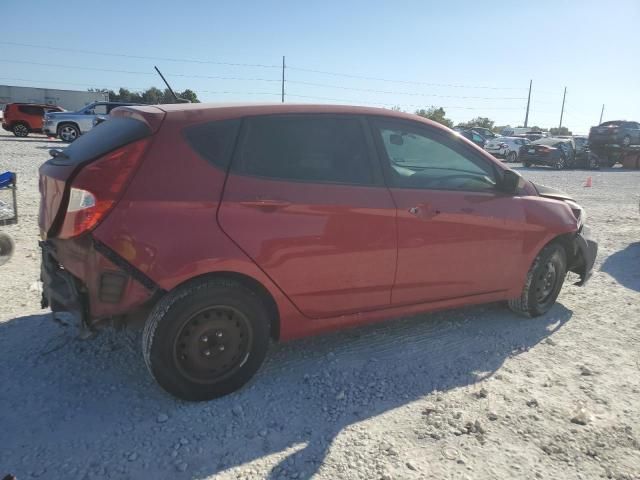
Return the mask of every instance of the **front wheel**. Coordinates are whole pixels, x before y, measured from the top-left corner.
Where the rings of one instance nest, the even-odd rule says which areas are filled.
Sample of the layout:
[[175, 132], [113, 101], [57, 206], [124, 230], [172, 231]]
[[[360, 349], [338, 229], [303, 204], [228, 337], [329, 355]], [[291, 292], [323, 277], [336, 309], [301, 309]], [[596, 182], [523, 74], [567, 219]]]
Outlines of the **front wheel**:
[[62, 141], [70, 143], [76, 140], [80, 136], [80, 132], [77, 126], [70, 124], [65, 124], [60, 126], [58, 130], [58, 136]]
[[513, 163], [517, 162], [517, 153], [513, 151], [511, 151], [507, 156], [507, 162]]
[[623, 147], [629, 147], [631, 143], [631, 139], [628, 135], [623, 138], [622, 143]]
[[543, 248], [535, 259], [527, 275], [524, 287], [519, 298], [509, 300], [508, 304], [512, 311], [531, 317], [535, 317], [545, 314], [554, 304], [561, 290], [567, 271], [567, 263], [565, 249], [559, 243], [551, 243]]
[[14, 125], [12, 129], [13, 132], [16, 137], [27, 137], [29, 134], [29, 129], [26, 125], [22, 123], [17, 123], [19, 124]]
[[250, 290], [236, 282], [224, 279], [207, 279], [188, 283], [171, 292], [155, 306], [145, 325], [142, 341], [144, 359], [149, 371], [162, 388], [171, 394], [184, 400], [195, 401], [210, 400], [234, 392], [243, 386], [257, 371], [265, 358], [269, 343], [270, 322], [267, 310], [259, 297]]

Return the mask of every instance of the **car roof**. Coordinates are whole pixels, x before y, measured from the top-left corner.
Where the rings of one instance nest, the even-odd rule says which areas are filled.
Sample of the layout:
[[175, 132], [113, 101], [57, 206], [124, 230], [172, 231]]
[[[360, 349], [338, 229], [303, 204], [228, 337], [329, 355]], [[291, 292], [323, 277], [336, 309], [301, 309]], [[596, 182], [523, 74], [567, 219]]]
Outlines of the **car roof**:
[[210, 121], [222, 119], [249, 116], [284, 114], [305, 114], [309, 113], [326, 114], [341, 114], [383, 116], [387, 118], [394, 118], [404, 120], [416, 121], [427, 124], [439, 129], [447, 130], [445, 126], [414, 114], [405, 113], [383, 108], [347, 105], [280, 103], [191, 103], [187, 104], [163, 104], [151, 106], [133, 106], [132, 109], [146, 110], [150, 108], [156, 108], [166, 112], [167, 116], [177, 121], [183, 120], [187, 122], [191, 122], [196, 119], [200, 121]]

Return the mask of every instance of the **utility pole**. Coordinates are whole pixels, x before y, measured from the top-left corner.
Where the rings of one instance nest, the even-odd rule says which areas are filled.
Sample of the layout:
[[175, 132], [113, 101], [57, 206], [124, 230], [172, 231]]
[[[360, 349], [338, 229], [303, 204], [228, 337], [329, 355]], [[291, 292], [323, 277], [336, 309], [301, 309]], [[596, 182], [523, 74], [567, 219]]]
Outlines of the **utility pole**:
[[530, 80], [530, 84], [527, 103], [525, 119], [524, 123], [524, 127], [527, 127], [528, 125], [528, 121], [530, 105], [531, 92], [532, 88], [532, 80]]
[[566, 92], [567, 88], [565, 86], [564, 91], [562, 105], [560, 118], [559, 129], [559, 131], [562, 127], [563, 116], [564, 110], [565, 100], [566, 96]]
[[600, 118], [598, 125], [600, 125], [602, 123], [604, 110], [605, 106], [605, 104], [603, 104], [602, 107]]
[[282, 72], [281, 93], [281, 102], [284, 103], [285, 99], [285, 56], [283, 56], [282, 59]]

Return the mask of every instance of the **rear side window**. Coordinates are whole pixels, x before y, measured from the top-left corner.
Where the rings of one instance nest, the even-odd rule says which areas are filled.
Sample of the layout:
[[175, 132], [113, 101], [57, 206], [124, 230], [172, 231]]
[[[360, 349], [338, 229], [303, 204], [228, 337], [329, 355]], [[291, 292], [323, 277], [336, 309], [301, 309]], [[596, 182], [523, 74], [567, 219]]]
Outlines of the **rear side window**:
[[45, 113], [43, 107], [36, 106], [30, 105], [24, 105], [20, 107], [20, 111], [25, 114], [28, 115], [41, 116]]
[[228, 120], [211, 122], [197, 125], [185, 129], [184, 134], [187, 141], [190, 146], [205, 159], [214, 165], [226, 171], [229, 165], [233, 151], [240, 124], [239, 118], [232, 120]]
[[283, 116], [254, 117], [246, 120], [246, 126], [240, 150], [232, 168], [238, 173], [263, 177], [320, 183], [373, 184], [374, 181], [368, 146], [361, 121], [354, 117], [325, 115], [289, 115]]

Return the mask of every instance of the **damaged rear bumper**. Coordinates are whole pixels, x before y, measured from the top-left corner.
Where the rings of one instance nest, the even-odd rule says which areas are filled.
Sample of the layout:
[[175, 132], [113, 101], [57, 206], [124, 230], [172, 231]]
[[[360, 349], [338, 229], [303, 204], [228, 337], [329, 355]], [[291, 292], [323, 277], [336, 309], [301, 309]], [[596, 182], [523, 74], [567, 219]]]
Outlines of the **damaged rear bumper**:
[[105, 246], [88, 236], [72, 240], [49, 240], [39, 243], [42, 251], [41, 278], [43, 286], [42, 301], [42, 308], [50, 307], [53, 312], [69, 312], [73, 314], [81, 329], [93, 330], [103, 321], [117, 319], [125, 323], [149, 304], [158, 290], [152, 282]]
[[591, 277], [598, 249], [598, 243], [592, 238], [590, 228], [584, 224], [576, 235], [574, 240], [575, 252], [575, 259], [574, 264], [570, 267], [570, 271], [579, 274], [580, 280], [574, 284], [582, 287]]

